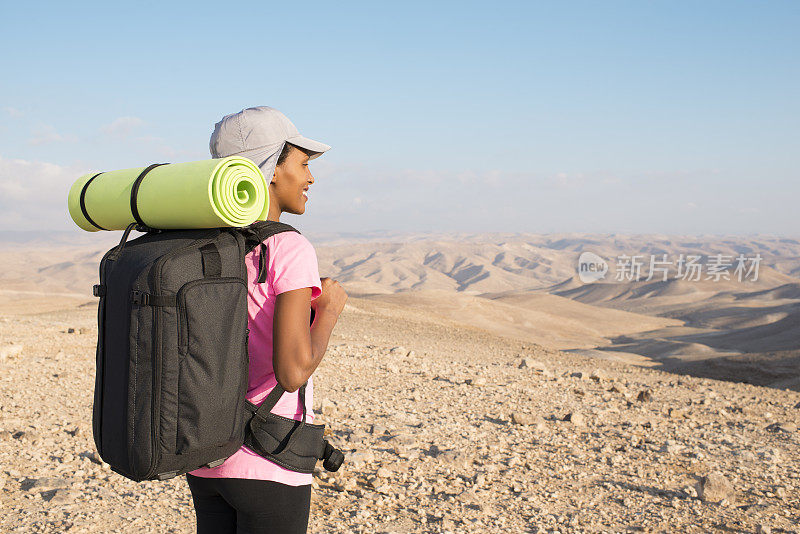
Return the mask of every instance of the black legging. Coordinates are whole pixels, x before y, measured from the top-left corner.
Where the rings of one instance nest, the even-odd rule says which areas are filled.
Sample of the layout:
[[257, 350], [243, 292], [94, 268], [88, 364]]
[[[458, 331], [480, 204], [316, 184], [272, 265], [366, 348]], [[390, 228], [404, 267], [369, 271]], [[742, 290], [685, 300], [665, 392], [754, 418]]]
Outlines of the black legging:
[[187, 474], [186, 478], [191, 491], [197, 518], [197, 534], [291, 534], [306, 533], [309, 520], [311, 485], [293, 486], [272, 481], [228, 478], [211, 478], [199, 477]]

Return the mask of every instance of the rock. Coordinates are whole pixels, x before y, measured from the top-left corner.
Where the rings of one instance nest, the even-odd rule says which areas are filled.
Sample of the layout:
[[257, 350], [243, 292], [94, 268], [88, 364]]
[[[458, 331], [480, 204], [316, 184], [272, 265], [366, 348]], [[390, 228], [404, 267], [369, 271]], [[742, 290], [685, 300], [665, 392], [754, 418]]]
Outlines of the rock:
[[764, 524], [758, 524], [756, 528], [756, 533], [759, 534], [771, 534], [772, 532], [772, 528]]
[[385, 426], [378, 424], [373, 424], [370, 428], [370, 432], [371, 434], [379, 436], [384, 434], [387, 432], [387, 428]]
[[487, 382], [485, 378], [481, 376], [464, 380], [466, 384], [476, 386], [484, 386], [488, 383]]
[[68, 488], [73, 484], [73, 481], [69, 479], [52, 477], [40, 477], [42, 478], [25, 479], [20, 485], [20, 489], [24, 491], [40, 491], [44, 490]]
[[381, 478], [388, 478], [391, 476], [392, 472], [388, 468], [384, 467], [380, 467], [377, 471], [376, 473], [376, 477]]
[[71, 503], [74, 499], [73, 491], [63, 488], [42, 492], [42, 498], [51, 505], [61, 505]]
[[693, 485], [689, 485], [684, 488], [683, 491], [686, 495], [692, 498], [696, 498], [698, 495], [697, 488]]
[[85, 458], [91, 462], [98, 465], [102, 465], [102, 460], [97, 452], [93, 451], [86, 451], [79, 453], [79, 456]]
[[699, 490], [699, 495], [702, 500], [706, 502], [720, 502], [724, 500], [730, 503], [734, 501], [735, 494], [732, 484], [719, 472], [712, 472], [701, 479]]
[[742, 452], [739, 455], [741, 459], [742, 460], [746, 462], [753, 462], [757, 460], [757, 457], [752, 451], [746, 450]]
[[541, 372], [545, 370], [545, 367], [540, 361], [527, 357], [522, 359], [518, 365], [518, 368], [527, 368], [531, 369], [535, 371]]
[[388, 495], [391, 491], [392, 487], [388, 484], [381, 484], [374, 487], [374, 488], [376, 492], [381, 494]]
[[351, 491], [357, 488], [357, 481], [353, 478], [347, 478], [340, 476], [334, 484], [334, 488], [338, 491]]
[[354, 452], [347, 454], [346, 453], [345, 462], [350, 464], [354, 467], [360, 467], [366, 464], [372, 463], [375, 459], [374, 454], [371, 450], [367, 449], [363, 450], [358, 450]]
[[401, 449], [395, 448], [394, 451], [397, 455], [400, 458], [411, 461], [417, 460], [420, 456], [420, 451], [417, 449]]
[[467, 460], [466, 454], [462, 451], [455, 449], [449, 449], [443, 450], [433, 444], [428, 451], [428, 454], [441, 462], [448, 463], [452, 465], [460, 466], [462, 465], [466, 466]]
[[436, 458], [441, 461], [449, 464], [455, 466], [462, 467], [466, 467], [468, 458], [466, 454], [462, 451], [454, 449], [450, 449], [441, 452]]
[[637, 396], [636, 400], [640, 402], [648, 402], [652, 400], [652, 391], [648, 389], [639, 392]]
[[775, 448], [773, 448], [766, 450], [762, 450], [758, 452], [758, 456], [763, 459], [763, 460], [772, 464], [778, 464], [781, 460], [781, 455], [779, 449]]
[[767, 426], [766, 430], [770, 432], [778, 432], [793, 433], [797, 431], [797, 427], [794, 423], [786, 422], [780, 423], [776, 422]]
[[107, 500], [112, 500], [118, 498], [118, 494], [104, 487], [99, 487], [97, 490], [97, 498]]
[[512, 424], [528, 426], [531, 425], [535, 425], [540, 419], [532, 414], [525, 413], [521, 412], [512, 412], [510, 417]]
[[66, 333], [71, 334], [75, 333], [76, 332], [75, 328], [69, 327], [71, 328], [68, 328]]
[[324, 415], [329, 415], [335, 412], [337, 408], [337, 406], [335, 402], [327, 398], [324, 398], [321, 403], [320, 408], [320, 413]]
[[676, 408], [669, 408], [668, 412], [668, 416], [672, 419], [683, 419], [687, 417], [688, 411], [684, 409]]
[[15, 433], [14, 432], [13, 437], [20, 440], [29, 442], [34, 445], [41, 443], [41, 437], [39, 433], [35, 431], [19, 431]]
[[401, 433], [399, 433], [394, 435], [389, 438], [388, 443], [396, 447], [405, 448], [412, 448], [417, 446], [417, 440], [412, 435]]
[[392, 355], [405, 356], [409, 354], [409, 351], [404, 347], [400, 346], [396, 346], [392, 348], [391, 348], [389, 352]]
[[609, 388], [609, 392], [626, 394], [627, 393], [627, 389], [621, 384], [615, 383]]
[[585, 373], [578, 371], [579, 372], [574, 372], [570, 374], [570, 377], [577, 378], [581, 380], [585, 380], [589, 378], [587, 376]]
[[661, 451], [662, 452], [672, 455], [679, 453], [683, 447], [677, 442], [673, 440], [666, 440], [662, 446]]
[[583, 427], [586, 423], [583, 415], [577, 412], [572, 412], [563, 417], [563, 421], [571, 422], [574, 426], [579, 427]]
[[599, 369], [595, 369], [589, 376], [589, 378], [594, 381], [599, 382], [604, 380], [608, 380], [605, 374], [602, 370]]
[[24, 349], [24, 345], [18, 344], [7, 344], [0, 347], [0, 361], [4, 361], [16, 358], [21, 355], [21, 354]]

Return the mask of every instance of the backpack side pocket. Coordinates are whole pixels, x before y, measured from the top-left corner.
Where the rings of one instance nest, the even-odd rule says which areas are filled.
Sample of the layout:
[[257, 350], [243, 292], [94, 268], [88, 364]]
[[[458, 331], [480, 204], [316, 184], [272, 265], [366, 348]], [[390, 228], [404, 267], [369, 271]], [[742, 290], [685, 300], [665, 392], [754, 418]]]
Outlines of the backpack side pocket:
[[185, 454], [210, 447], [224, 446], [242, 438], [241, 415], [247, 384], [247, 284], [238, 276], [195, 280], [184, 285], [177, 293], [179, 361], [176, 454]]

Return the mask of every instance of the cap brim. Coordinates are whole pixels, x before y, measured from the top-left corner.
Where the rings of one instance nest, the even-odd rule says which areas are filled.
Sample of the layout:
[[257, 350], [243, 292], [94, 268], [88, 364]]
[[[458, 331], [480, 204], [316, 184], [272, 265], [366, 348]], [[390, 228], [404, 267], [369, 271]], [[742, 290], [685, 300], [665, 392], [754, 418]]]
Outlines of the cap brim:
[[312, 140], [303, 136], [297, 136], [287, 138], [286, 142], [313, 152], [309, 155], [309, 159], [314, 159], [331, 148], [330, 146], [323, 143]]

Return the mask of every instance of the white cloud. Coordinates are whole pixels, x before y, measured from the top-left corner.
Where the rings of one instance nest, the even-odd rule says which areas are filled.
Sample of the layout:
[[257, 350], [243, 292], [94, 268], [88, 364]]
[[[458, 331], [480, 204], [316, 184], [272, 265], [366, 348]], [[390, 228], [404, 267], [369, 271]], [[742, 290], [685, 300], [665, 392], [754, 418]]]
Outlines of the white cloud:
[[165, 139], [160, 137], [148, 135], [148, 136], [135, 137], [134, 141], [146, 146], [148, 151], [153, 150], [159, 157], [163, 157], [173, 159], [180, 155], [180, 151], [167, 144]]
[[74, 225], [69, 217], [67, 207], [67, 196], [69, 189], [76, 179], [89, 170], [70, 166], [66, 167], [50, 163], [0, 157], [0, 229], [5, 230], [21, 229], [26, 230], [42, 230], [46, 229], [65, 230]]
[[519, 180], [523, 176], [496, 170], [478, 172], [470, 170], [460, 171], [446, 171], [406, 169], [395, 173], [389, 173], [380, 175], [385, 181], [402, 183], [415, 182], [425, 186], [437, 184], [450, 187], [456, 182], [462, 186], [493, 186], [506, 185], [512, 180]]
[[126, 137], [132, 133], [137, 128], [144, 124], [143, 120], [137, 117], [129, 116], [124, 116], [116, 119], [111, 123], [101, 127], [101, 131], [106, 134], [122, 137]]
[[31, 145], [39, 145], [67, 141], [75, 141], [75, 136], [61, 135], [54, 126], [49, 124], [45, 124], [35, 127], [32, 131], [33, 136], [27, 141]]
[[559, 189], [578, 189], [583, 188], [586, 184], [586, 177], [584, 173], [573, 173], [559, 172], [549, 178], [550, 184]]
[[21, 117], [25, 114], [22, 111], [17, 108], [11, 106], [7, 106], [2, 109], [6, 113], [10, 116], [16, 118]]

